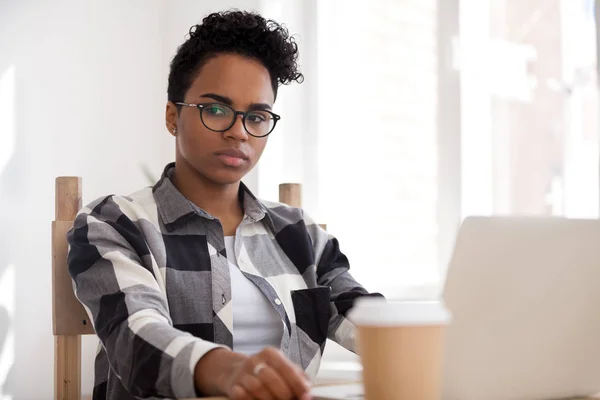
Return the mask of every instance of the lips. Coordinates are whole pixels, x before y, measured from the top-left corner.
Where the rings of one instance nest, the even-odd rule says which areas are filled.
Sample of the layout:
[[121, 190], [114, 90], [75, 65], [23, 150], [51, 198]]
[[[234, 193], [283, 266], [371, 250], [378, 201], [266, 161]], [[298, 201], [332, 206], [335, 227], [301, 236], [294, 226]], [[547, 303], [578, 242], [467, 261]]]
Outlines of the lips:
[[227, 166], [234, 167], [238, 167], [245, 163], [249, 158], [247, 154], [240, 149], [230, 148], [229, 149], [225, 149], [218, 151], [215, 153], [221, 162]]
[[248, 160], [248, 156], [243, 150], [234, 148], [230, 148], [228, 149], [224, 149], [216, 152], [217, 155], [222, 155], [232, 157], [240, 158], [244, 160]]

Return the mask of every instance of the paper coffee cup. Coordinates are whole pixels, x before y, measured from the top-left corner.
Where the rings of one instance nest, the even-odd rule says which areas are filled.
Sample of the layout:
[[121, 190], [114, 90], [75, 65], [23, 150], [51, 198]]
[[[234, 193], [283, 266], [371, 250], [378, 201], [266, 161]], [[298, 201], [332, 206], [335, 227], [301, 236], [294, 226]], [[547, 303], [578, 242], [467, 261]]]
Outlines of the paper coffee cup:
[[439, 400], [441, 395], [441, 376], [444, 328], [452, 321], [450, 314], [441, 301], [410, 301], [390, 302], [376, 298], [360, 298], [355, 304], [349, 315], [349, 319], [357, 326], [357, 350], [363, 366], [363, 382], [366, 400]]

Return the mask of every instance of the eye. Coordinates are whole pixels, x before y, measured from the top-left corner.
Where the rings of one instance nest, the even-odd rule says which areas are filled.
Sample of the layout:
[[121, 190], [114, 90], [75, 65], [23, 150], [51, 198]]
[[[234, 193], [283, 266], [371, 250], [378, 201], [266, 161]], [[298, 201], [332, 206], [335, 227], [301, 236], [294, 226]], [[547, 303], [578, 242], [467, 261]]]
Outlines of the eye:
[[270, 114], [266, 112], [257, 111], [255, 112], [248, 113], [246, 118], [247, 122], [255, 124], [258, 124], [263, 123], [271, 119]]
[[208, 105], [204, 108], [204, 112], [210, 116], [222, 116], [227, 115], [230, 113], [227, 108], [227, 107], [217, 104], [210, 104], [212, 105]]

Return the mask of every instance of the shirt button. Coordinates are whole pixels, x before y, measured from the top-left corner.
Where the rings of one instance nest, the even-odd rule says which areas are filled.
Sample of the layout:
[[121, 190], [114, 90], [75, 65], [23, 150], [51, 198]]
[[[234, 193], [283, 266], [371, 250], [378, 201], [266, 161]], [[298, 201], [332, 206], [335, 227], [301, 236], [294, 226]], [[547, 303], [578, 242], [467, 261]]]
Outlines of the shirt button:
[[274, 301], [276, 305], [280, 305], [283, 303], [279, 300], [281, 299], [276, 298]]
[[226, 299], [225, 294], [222, 294], [222, 304], [225, 305], [226, 301]]

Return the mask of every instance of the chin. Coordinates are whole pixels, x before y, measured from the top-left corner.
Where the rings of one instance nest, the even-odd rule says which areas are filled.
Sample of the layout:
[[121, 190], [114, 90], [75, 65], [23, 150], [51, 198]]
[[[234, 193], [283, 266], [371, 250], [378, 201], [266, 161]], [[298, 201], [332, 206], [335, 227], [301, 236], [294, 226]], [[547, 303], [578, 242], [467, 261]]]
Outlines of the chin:
[[240, 171], [220, 171], [211, 173], [207, 174], [204, 174], [206, 178], [220, 185], [227, 185], [237, 183], [247, 174], [247, 171], [242, 172]]

